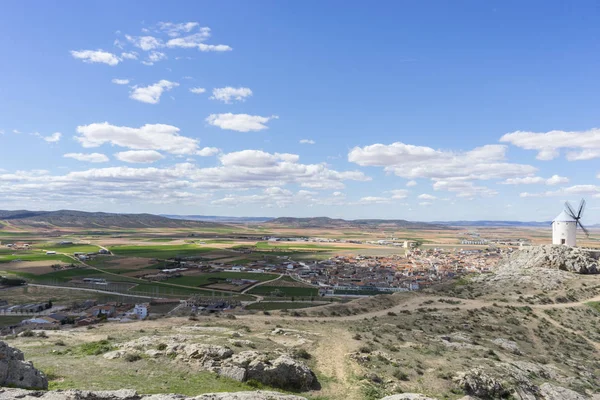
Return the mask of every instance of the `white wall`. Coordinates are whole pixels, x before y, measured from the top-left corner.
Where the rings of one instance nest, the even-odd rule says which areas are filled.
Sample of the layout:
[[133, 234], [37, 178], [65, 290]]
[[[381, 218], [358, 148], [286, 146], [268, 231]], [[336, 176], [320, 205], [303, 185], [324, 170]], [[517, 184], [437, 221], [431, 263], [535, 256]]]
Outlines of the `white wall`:
[[552, 225], [553, 229], [553, 239], [552, 243], [556, 245], [562, 244], [562, 240], [565, 239], [565, 245], [570, 246], [576, 246], [576, 228], [577, 230], [576, 222], [559, 222], [555, 221]]

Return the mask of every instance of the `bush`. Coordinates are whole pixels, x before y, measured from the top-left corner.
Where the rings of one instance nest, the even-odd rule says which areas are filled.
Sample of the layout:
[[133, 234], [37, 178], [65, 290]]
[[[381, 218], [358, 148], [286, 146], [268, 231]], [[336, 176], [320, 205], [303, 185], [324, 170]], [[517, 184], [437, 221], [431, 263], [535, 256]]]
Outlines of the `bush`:
[[311, 354], [304, 349], [295, 349], [292, 354], [294, 358], [299, 358], [303, 359], [308, 360], [312, 358]]
[[165, 343], [159, 343], [157, 347], [158, 350], [162, 351], [166, 349], [167, 348], [167, 344]]
[[142, 359], [142, 357], [140, 354], [136, 353], [128, 353], [124, 356], [124, 360], [128, 362], [133, 362], [138, 361]]
[[28, 330], [23, 331], [21, 334], [22, 337], [34, 337], [35, 335], [36, 334], [32, 331], [28, 329]]
[[65, 342], [62, 340], [60, 340], [54, 343], [57, 346], [66, 346]]
[[48, 338], [48, 336], [45, 331], [42, 331], [38, 333], [37, 336], [41, 338]]
[[358, 333], [355, 334], [351, 337], [355, 340], [361, 340], [362, 338], [362, 336]]
[[358, 349], [360, 353], [365, 353], [367, 354], [372, 352], [372, 348], [369, 346], [366, 345], [359, 347], [359, 349]]
[[100, 355], [108, 352], [114, 349], [114, 346], [110, 344], [109, 340], [100, 340], [102, 341], [91, 342], [80, 345], [80, 351], [85, 355]]
[[409, 377], [404, 371], [400, 370], [396, 370], [393, 374], [394, 377], [399, 380], [404, 381], [409, 381]]
[[233, 320], [237, 319], [235, 315], [231, 314], [228, 314], [224, 317], [227, 319]]

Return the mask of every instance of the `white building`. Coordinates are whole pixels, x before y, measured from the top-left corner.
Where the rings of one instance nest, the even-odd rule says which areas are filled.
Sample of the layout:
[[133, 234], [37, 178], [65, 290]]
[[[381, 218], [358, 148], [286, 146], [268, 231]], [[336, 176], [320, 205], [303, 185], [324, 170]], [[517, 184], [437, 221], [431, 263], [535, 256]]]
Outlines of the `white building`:
[[145, 319], [148, 315], [148, 304], [136, 304], [134, 309], [133, 312], [139, 319]]
[[552, 244], [557, 245], [576, 246], [576, 235], [577, 223], [575, 219], [568, 214], [564, 210], [553, 220], [552, 227], [553, 234], [552, 237]]

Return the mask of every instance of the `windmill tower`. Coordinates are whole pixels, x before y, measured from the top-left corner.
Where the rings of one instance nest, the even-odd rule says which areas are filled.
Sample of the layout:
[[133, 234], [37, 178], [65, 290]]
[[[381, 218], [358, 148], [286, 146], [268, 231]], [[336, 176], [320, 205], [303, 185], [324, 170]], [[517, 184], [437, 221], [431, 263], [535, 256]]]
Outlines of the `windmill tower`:
[[565, 209], [553, 220], [552, 225], [553, 234], [552, 237], [552, 243], [555, 245], [564, 245], [573, 247], [576, 246], [577, 225], [581, 228], [588, 237], [589, 234], [585, 227], [581, 224], [580, 220], [584, 211], [586, 202], [582, 198], [577, 214], [568, 202], [565, 203]]

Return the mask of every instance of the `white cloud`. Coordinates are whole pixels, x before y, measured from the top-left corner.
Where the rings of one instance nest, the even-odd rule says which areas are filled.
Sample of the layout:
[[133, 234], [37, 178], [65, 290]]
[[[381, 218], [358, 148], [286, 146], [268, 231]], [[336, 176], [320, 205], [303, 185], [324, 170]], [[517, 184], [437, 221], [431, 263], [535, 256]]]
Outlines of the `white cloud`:
[[164, 157], [162, 154], [154, 150], [133, 150], [129, 151], [121, 152], [115, 154], [116, 158], [121, 161], [131, 163], [152, 163], [159, 160], [163, 159]]
[[43, 136], [40, 134], [36, 132], [37, 133], [33, 133], [33, 135], [39, 137], [45, 141], [49, 143], [56, 143], [60, 141], [62, 137], [62, 135], [60, 132], [56, 132], [48, 136]]
[[138, 101], [151, 104], [157, 104], [160, 100], [160, 98], [164, 91], [168, 91], [175, 87], [179, 86], [179, 84], [175, 82], [171, 82], [167, 80], [161, 80], [156, 83], [146, 87], [134, 87], [133, 91], [131, 92], [130, 97], [131, 98]]
[[423, 178], [439, 179], [458, 178], [484, 180], [516, 177], [532, 175], [537, 169], [532, 166], [505, 162], [506, 145], [487, 145], [465, 152], [454, 152], [437, 150], [427, 147], [409, 145], [399, 142], [390, 145], [376, 144], [363, 147], [355, 147], [348, 153], [348, 160], [362, 166], [381, 166], [387, 171], [408, 179]]
[[310, 139], [302, 139], [298, 142], [301, 144], [308, 144], [312, 145], [316, 143], [314, 140]]
[[407, 185], [405, 186], [409, 187], [413, 187], [417, 185], [417, 182], [415, 180], [411, 180], [405, 184]]
[[138, 36], [136, 37], [128, 35], [125, 35], [125, 38], [136, 47], [137, 47], [145, 51], [148, 51], [159, 48], [164, 46], [164, 43], [159, 39], [155, 37], [151, 36]]
[[179, 23], [167, 22], [159, 22], [157, 25], [158, 29], [166, 33], [172, 37], [176, 37], [183, 33], [188, 33], [200, 25], [196, 22]]
[[498, 192], [487, 187], [476, 185], [472, 182], [459, 179], [449, 179], [447, 180], [438, 180], [434, 182], [433, 189], [437, 191], [448, 191], [456, 193], [457, 197], [471, 198], [478, 197], [492, 197], [498, 194]]
[[264, 117], [245, 114], [238, 114], [226, 113], [224, 114], [212, 114], [205, 120], [211, 125], [216, 126], [222, 129], [238, 131], [239, 132], [260, 131], [268, 128], [265, 124], [272, 119], [277, 119], [277, 116]]
[[97, 163], [108, 162], [109, 158], [105, 155], [100, 153], [91, 153], [87, 154], [81, 153], [68, 153], [63, 155], [63, 157], [68, 158], [72, 158], [77, 160], [86, 162]]
[[112, 83], [119, 85], [125, 85], [129, 84], [130, 80], [128, 79], [122, 79], [114, 78], [113, 80], [112, 78]]
[[392, 198], [395, 199], [404, 199], [404, 198], [408, 197], [409, 193], [411, 193], [407, 190], [403, 189], [396, 189], [390, 191], [392, 194]]
[[562, 131], [556, 130], [543, 133], [538, 133], [522, 131], [518, 131], [506, 134], [501, 137], [500, 141], [510, 143], [518, 147], [529, 150], [538, 150], [537, 159], [542, 160], [551, 160], [559, 156], [562, 149], [571, 149], [565, 154], [568, 161], [588, 160], [600, 157], [600, 129], [595, 128], [585, 131]]
[[219, 154], [221, 150], [219, 148], [213, 147], [204, 147], [197, 152], [196, 155], [200, 156], [205, 157], [213, 156]]
[[145, 64], [148, 65], [152, 65], [157, 62], [167, 59], [167, 55], [165, 53], [157, 51], [152, 51], [148, 54], [148, 58]]
[[596, 198], [600, 198], [600, 186], [588, 184], [589, 185], [576, 185], [569, 187], [563, 188], [553, 191], [549, 191], [538, 193], [530, 193], [526, 192], [520, 193], [520, 197], [543, 197], [566, 196], [591, 196]]
[[204, 27], [198, 32], [187, 36], [174, 38], [167, 41], [166, 46], [173, 48], [196, 48], [203, 52], [223, 52], [232, 50], [231, 46], [223, 45], [211, 45], [203, 43], [211, 36], [211, 32], [210, 28]]
[[245, 101], [246, 98], [252, 96], [252, 90], [248, 88], [242, 87], [237, 88], [229, 87], [222, 88], [217, 88], [213, 89], [213, 94], [210, 99], [221, 101], [227, 104], [231, 104], [232, 100], [239, 101]]
[[433, 200], [437, 199], [437, 197], [429, 194], [422, 194], [418, 196], [418, 199], [425, 200]]
[[72, 51], [70, 52], [73, 57], [87, 63], [103, 63], [112, 66], [116, 66], [119, 62], [119, 58], [115, 55], [111, 53], [100, 50], [82, 50], [80, 51]]
[[194, 88], [190, 88], [189, 91], [195, 94], [201, 94], [206, 92], [206, 88], [196, 87]]
[[366, 205], [369, 204], [387, 204], [391, 202], [391, 199], [383, 197], [369, 196], [365, 197], [363, 197], [358, 201], [360, 202], [357, 203]]
[[222, 155], [220, 159], [223, 165], [229, 166], [250, 167], [269, 167], [274, 166], [283, 161], [293, 163], [297, 162], [299, 159], [299, 155], [284, 153], [283, 154], [277, 153], [273, 154], [258, 150], [244, 150], [242, 151], [234, 152]]
[[188, 155], [195, 154], [198, 150], [198, 140], [179, 135], [180, 129], [174, 126], [162, 124], [147, 124], [139, 128], [135, 128], [123, 126], [116, 126], [106, 122], [102, 123], [95, 123], [77, 127], [77, 132], [81, 135], [74, 137], [86, 148], [98, 147], [106, 143], [137, 150], [156, 150], [163, 151], [174, 154], [184, 154]]
[[569, 179], [566, 177], [562, 177], [558, 175], [553, 175], [552, 177], [547, 179], [537, 176], [517, 178], [511, 178], [507, 179], [503, 182], [499, 182], [502, 184], [512, 185], [531, 184], [538, 184], [555, 185], [559, 184], [568, 183]]
[[121, 53], [121, 59], [126, 59], [137, 60], [138, 56], [138, 53], [134, 52], [125, 52]]
[[419, 202], [418, 205], [421, 206], [429, 206], [433, 204], [430, 202]]

